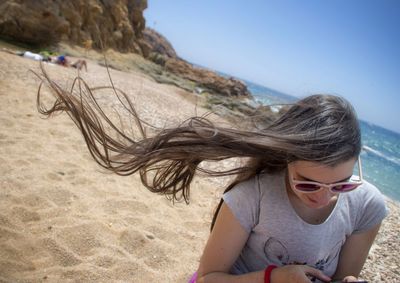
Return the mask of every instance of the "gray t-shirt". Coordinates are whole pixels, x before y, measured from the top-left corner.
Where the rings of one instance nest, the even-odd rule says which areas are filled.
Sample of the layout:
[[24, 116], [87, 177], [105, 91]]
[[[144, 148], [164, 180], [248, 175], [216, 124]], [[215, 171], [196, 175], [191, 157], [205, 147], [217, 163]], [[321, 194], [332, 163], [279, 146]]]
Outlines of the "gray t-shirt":
[[340, 250], [345, 241], [347, 236], [367, 230], [380, 223], [387, 214], [387, 210], [383, 196], [372, 184], [366, 182], [354, 191], [340, 195], [332, 212], [322, 224], [314, 225], [307, 223], [298, 216], [290, 203], [285, 186], [285, 171], [277, 174], [263, 174], [239, 184], [223, 195], [223, 199], [245, 230], [249, 232], [249, 237], [240, 255], [230, 270], [232, 274], [241, 274], [265, 269], [267, 265], [274, 264], [280, 266], [290, 264], [306, 264], [322, 271], [328, 276], [332, 276], [336, 271]]

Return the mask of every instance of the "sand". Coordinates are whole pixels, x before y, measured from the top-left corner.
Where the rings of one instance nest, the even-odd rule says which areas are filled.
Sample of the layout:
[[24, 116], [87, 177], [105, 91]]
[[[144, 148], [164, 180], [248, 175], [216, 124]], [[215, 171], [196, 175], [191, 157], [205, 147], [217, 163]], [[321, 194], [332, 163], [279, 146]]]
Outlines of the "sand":
[[[36, 94], [39, 81], [29, 69], [40, 71], [37, 62], [0, 51], [0, 263], [0, 282], [186, 282], [196, 268], [209, 232], [210, 221], [227, 179], [214, 180], [203, 178], [195, 179], [192, 189], [190, 206], [183, 203], [172, 203], [164, 197], [149, 192], [141, 183], [138, 175], [123, 177], [107, 173], [94, 162], [87, 150], [80, 133], [67, 115], [60, 115], [47, 120], [38, 113], [36, 107]], [[116, 86], [124, 90], [132, 98], [142, 118], [158, 127], [177, 123], [197, 113], [201, 114], [207, 111], [196, 104], [193, 95], [172, 86], [160, 85], [141, 73], [110, 71]], [[397, 203], [388, 202], [391, 212], [372, 250], [362, 274], [372, 282], [400, 282], [399, 267], [399, 211]], [[107, 70], [92, 61], [88, 61], [89, 73], [82, 73], [86, 81], [92, 86], [108, 85]], [[76, 75], [75, 69], [46, 64], [46, 71], [63, 86], [68, 86]]]

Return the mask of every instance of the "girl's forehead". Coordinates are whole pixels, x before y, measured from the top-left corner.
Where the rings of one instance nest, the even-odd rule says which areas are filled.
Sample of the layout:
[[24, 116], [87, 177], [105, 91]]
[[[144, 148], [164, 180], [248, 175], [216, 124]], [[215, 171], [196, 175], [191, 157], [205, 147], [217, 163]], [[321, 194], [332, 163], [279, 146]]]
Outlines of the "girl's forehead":
[[320, 162], [316, 162], [300, 160], [295, 161], [291, 163], [294, 168], [301, 170], [332, 170], [332, 171], [350, 168], [353, 168], [357, 159], [355, 158], [350, 159], [350, 160], [336, 164], [337, 165], [327, 165]]
[[351, 160], [341, 163], [335, 166], [331, 166], [316, 162], [304, 161], [296, 161], [291, 163], [292, 170], [294, 170], [295, 174], [299, 175], [308, 179], [314, 180], [322, 182], [333, 182], [344, 179], [352, 175], [353, 170], [356, 160], [357, 159], [351, 159]]

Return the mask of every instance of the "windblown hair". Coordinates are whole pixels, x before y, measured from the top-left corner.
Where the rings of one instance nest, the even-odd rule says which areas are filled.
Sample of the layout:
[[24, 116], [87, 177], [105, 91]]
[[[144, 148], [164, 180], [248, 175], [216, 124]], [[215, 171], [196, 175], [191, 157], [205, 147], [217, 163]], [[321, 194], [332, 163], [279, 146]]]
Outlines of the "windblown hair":
[[[350, 103], [341, 97], [329, 95], [313, 95], [298, 101], [290, 106], [287, 111], [262, 129], [241, 130], [225, 127], [219, 127], [205, 117], [192, 117], [175, 127], [159, 129], [149, 138], [146, 134], [146, 127], [150, 126], [140, 119], [129, 97], [122, 91], [112, 86], [111, 88], [116, 98], [131, 116], [141, 134], [140, 138], [136, 139], [111, 120], [98, 102], [94, 92], [104, 88], [91, 88], [78, 76], [75, 80], [70, 91], [65, 90], [52, 80], [42, 67], [43, 79], [38, 89], [37, 100], [38, 111], [47, 116], [57, 112], [66, 112], [82, 132], [88, 148], [95, 161], [103, 167], [121, 175], [129, 175], [139, 171], [142, 182], [150, 191], [163, 194], [172, 199], [189, 201], [190, 184], [196, 172], [200, 171], [210, 176], [237, 175], [236, 179], [225, 191], [229, 191], [238, 183], [263, 172], [274, 173], [285, 169], [288, 163], [298, 160], [312, 161], [331, 166], [339, 164], [359, 155], [361, 148], [361, 141], [359, 125], [355, 112]], [[221, 171], [214, 171], [199, 166], [202, 161], [218, 161], [234, 157], [247, 158], [248, 162], [237, 168]], [[42, 97], [43, 82], [49, 87], [56, 100], [50, 108], [45, 107]], [[212, 221], [212, 228], [223, 201], [222, 198]]]

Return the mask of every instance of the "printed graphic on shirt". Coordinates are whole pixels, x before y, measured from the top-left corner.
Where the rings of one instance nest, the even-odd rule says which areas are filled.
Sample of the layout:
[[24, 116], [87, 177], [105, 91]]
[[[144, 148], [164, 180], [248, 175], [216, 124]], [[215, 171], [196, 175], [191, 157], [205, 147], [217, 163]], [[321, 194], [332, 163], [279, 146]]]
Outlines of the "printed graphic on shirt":
[[[265, 243], [264, 248], [264, 252], [268, 262], [273, 263], [279, 265], [307, 265], [323, 271], [325, 270], [325, 266], [329, 265], [331, 261], [335, 260], [339, 256], [340, 248], [343, 242], [339, 241], [330, 251], [337, 251], [333, 254], [329, 254], [326, 258], [319, 259], [315, 262], [309, 263], [311, 262], [304, 262], [292, 259], [291, 260], [290, 254], [286, 246], [282, 242], [277, 239], [273, 237], [269, 237]], [[313, 282], [317, 279], [313, 278], [311, 279]]]

